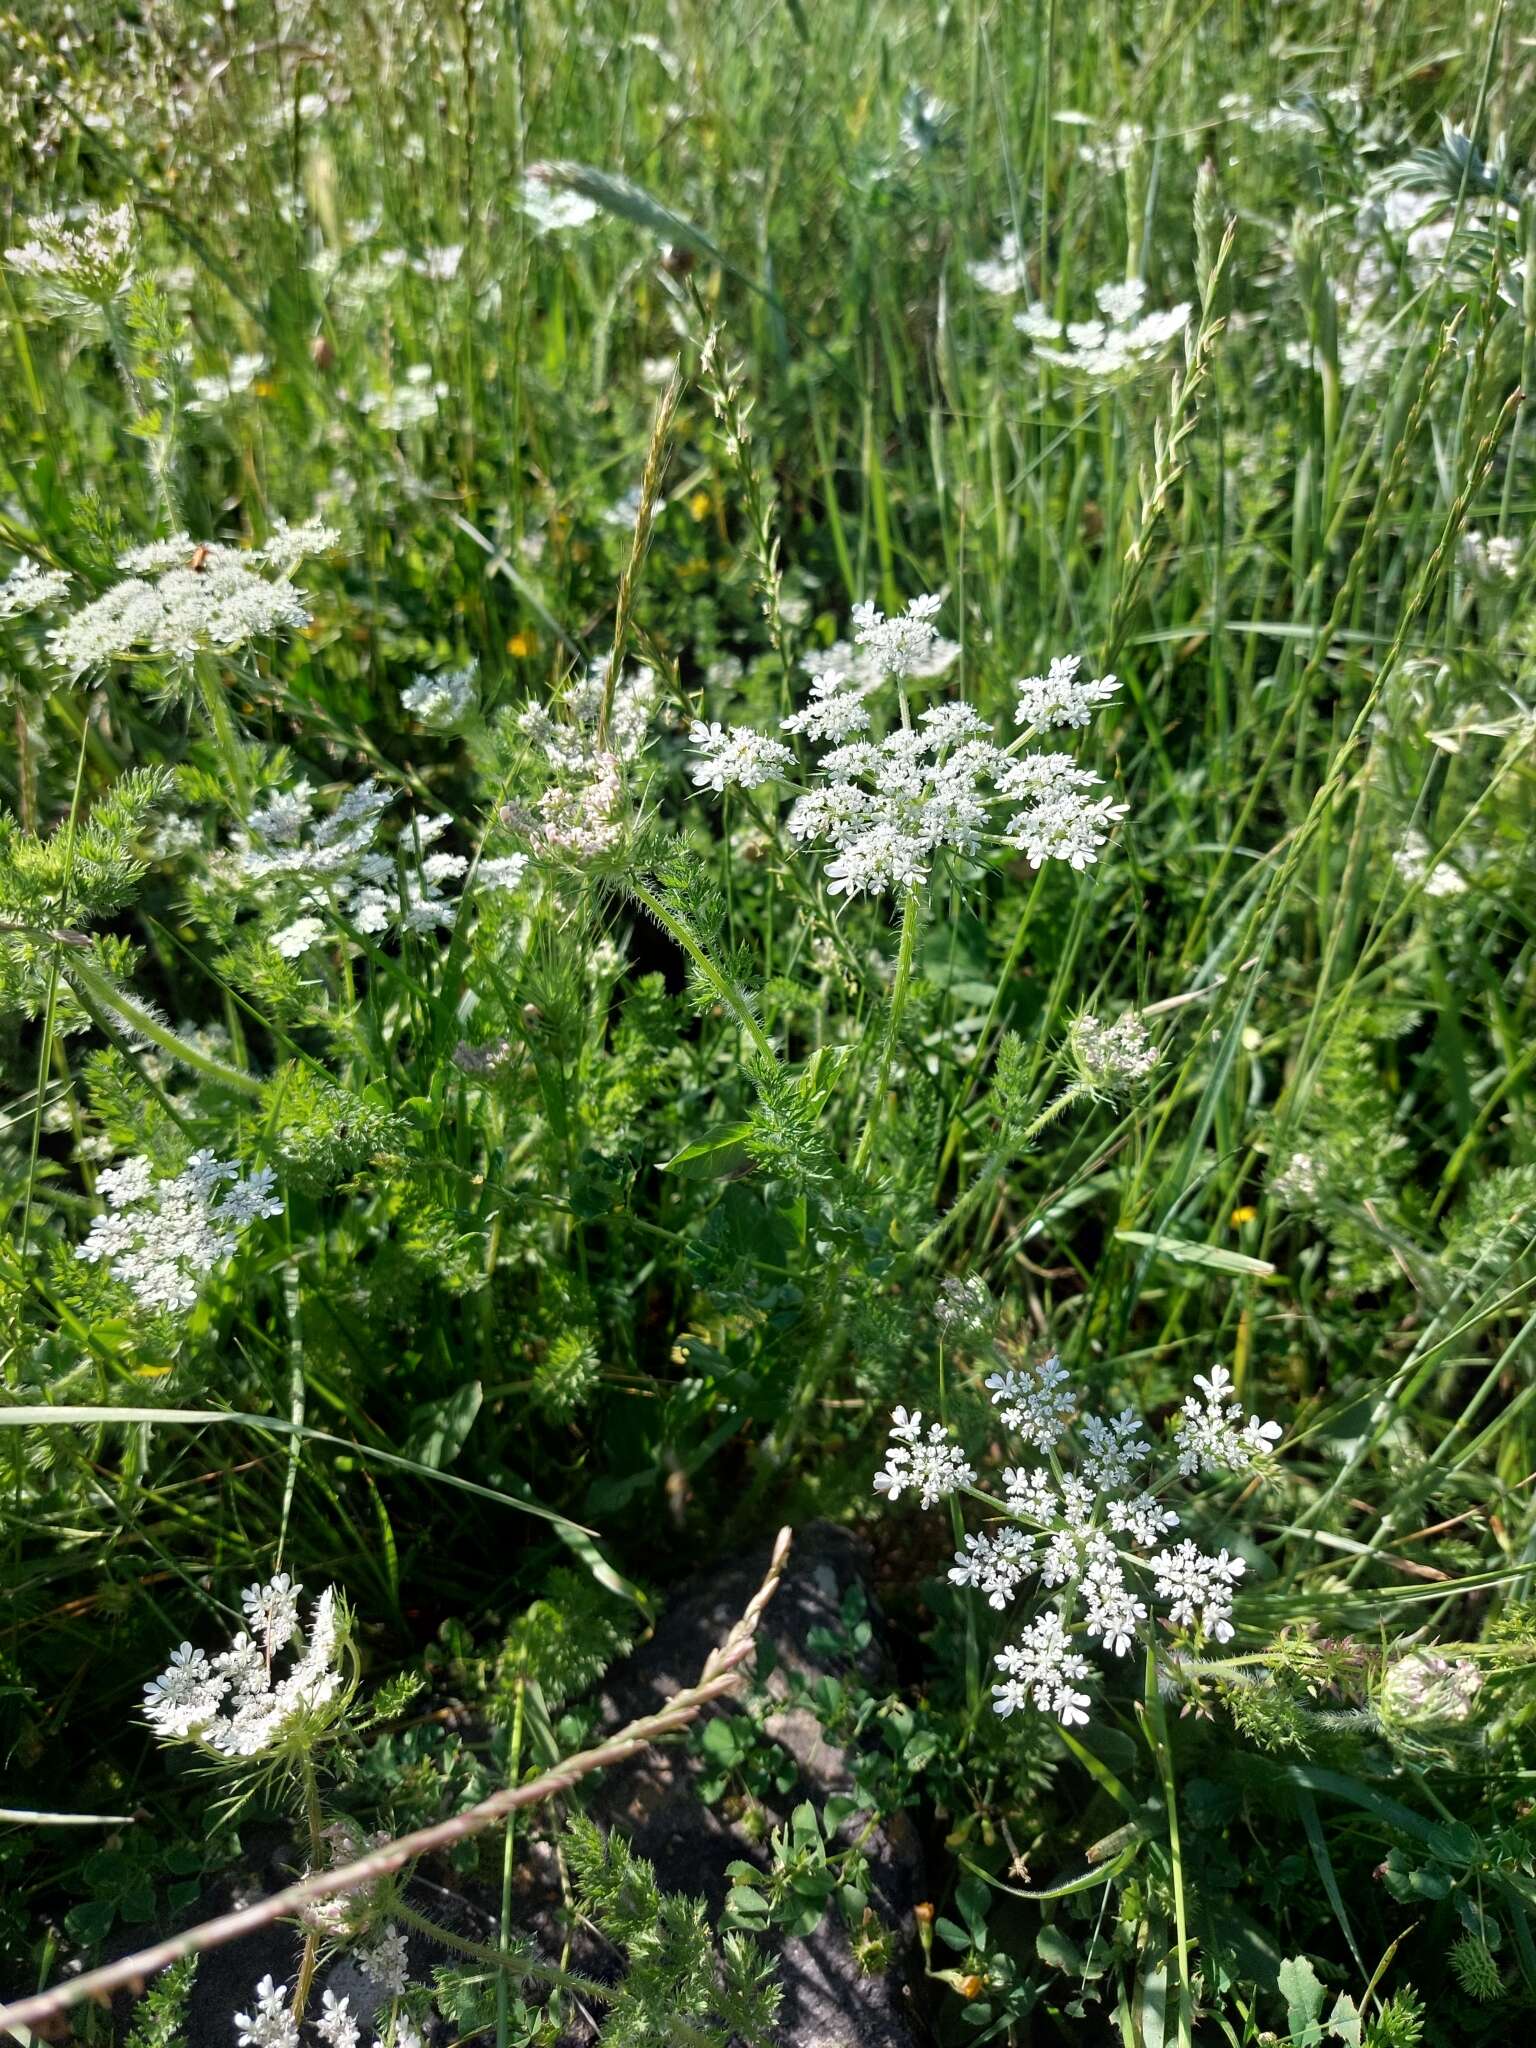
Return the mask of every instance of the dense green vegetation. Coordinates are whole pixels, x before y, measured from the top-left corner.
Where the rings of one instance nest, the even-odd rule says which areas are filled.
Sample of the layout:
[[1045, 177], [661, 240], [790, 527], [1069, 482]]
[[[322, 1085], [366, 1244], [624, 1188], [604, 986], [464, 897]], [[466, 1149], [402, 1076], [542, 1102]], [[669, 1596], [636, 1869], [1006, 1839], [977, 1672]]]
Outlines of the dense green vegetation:
[[[1519, 399], [1536, 366], [1536, 39], [1521, 7], [995, 4], [228, 0], [52, 1], [0, 17], [7, 221], [0, 287], [0, 991], [0, 1336], [0, 1991], [17, 1997], [183, 1917], [252, 1830], [295, 1811], [324, 1855], [437, 1819], [579, 1746], [596, 1725], [588, 1691], [687, 1574], [787, 1523], [830, 1517], [868, 1538], [897, 1656], [888, 1692], [844, 1676], [810, 1703], [859, 1748], [859, 1814], [910, 1813], [928, 1846], [934, 1913], [898, 1930], [865, 1919], [848, 1812], [794, 1811], [759, 1707], [706, 1725], [712, 1794], [748, 1820], [769, 1871], [714, 1928], [559, 1802], [459, 1856], [498, 1888], [535, 1831], [566, 1842], [586, 1916], [630, 1963], [611, 2041], [755, 2038], [774, 2002], [755, 1936], [842, 1915], [871, 1971], [917, 1938], [940, 2040], [1490, 2044], [1519, 2038], [1536, 1992], [1532, 1835], [1536, 881], [1532, 860], [1536, 443]], [[1073, 1520], [1072, 1460], [1103, 1505], [1144, 1485], [1100, 1461], [1091, 1416], [1137, 1415], [1155, 1444], [1214, 1372], [1270, 1431], [1157, 1493], [1241, 1578], [1183, 1610], [1149, 1580], [1120, 1650], [1088, 1624], [1096, 1554]], [[314, 1693], [210, 1779], [141, 1700], [175, 1644], [284, 1643], [279, 1571], [301, 1584]], [[500, 1969], [407, 1989], [385, 2034], [551, 2041], [583, 1996], [523, 1949], [505, 1878]], [[987, 1597], [947, 1574], [1020, 1462], [1046, 1472], [1072, 1563]], [[1061, 1603], [1092, 1708], [994, 1700], [994, 1655]], [[896, 1408], [950, 1430], [931, 1509], [874, 1491]], [[385, 1940], [370, 1896], [308, 1939], [298, 1997], [324, 1944]], [[181, 2039], [175, 1976], [138, 2013], [140, 2048]], [[238, 2038], [288, 2048], [297, 2018], [280, 1999]]]

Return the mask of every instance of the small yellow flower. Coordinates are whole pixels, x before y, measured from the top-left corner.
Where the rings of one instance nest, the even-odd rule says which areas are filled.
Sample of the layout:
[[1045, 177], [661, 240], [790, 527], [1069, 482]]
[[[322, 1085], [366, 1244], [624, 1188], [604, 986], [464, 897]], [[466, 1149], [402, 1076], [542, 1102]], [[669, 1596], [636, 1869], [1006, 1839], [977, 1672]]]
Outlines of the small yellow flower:
[[688, 511], [695, 522], [702, 521], [710, 511], [713, 500], [707, 491], [701, 489], [694, 492], [688, 501]]
[[265, 379], [256, 379], [251, 386], [252, 395], [258, 399], [268, 399], [275, 395], [276, 388], [275, 384]]
[[525, 630], [520, 630], [507, 641], [507, 652], [516, 658], [522, 659], [527, 658], [535, 652], [537, 645], [536, 636]]
[[1258, 1213], [1256, 1207], [1249, 1205], [1244, 1205], [1237, 1208], [1232, 1212], [1230, 1220], [1233, 1227], [1240, 1227], [1256, 1220]]

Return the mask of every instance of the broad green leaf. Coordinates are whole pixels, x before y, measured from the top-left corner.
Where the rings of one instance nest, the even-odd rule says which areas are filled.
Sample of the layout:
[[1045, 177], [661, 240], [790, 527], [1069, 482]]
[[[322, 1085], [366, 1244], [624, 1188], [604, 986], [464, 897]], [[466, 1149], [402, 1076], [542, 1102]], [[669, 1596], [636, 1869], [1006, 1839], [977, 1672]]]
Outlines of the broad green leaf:
[[1319, 2017], [1326, 1992], [1311, 1963], [1304, 1955], [1285, 1959], [1281, 1965], [1278, 1978], [1278, 1989], [1286, 2004], [1288, 2029], [1292, 2039], [1292, 2048], [1318, 2048], [1324, 2037]]

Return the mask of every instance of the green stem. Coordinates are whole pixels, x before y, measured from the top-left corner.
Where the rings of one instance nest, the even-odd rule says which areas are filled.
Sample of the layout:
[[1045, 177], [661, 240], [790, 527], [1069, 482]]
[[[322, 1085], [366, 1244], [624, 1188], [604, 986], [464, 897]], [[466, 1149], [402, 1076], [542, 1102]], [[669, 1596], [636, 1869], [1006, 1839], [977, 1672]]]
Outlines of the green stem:
[[741, 990], [709, 957], [684, 924], [669, 911], [654, 894], [632, 878], [626, 885], [635, 898], [668, 933], [689, 957], [707, 984], [735, 1017], [764, 1058], [772, 1063], [776, 1060], [774, 1049]]
[[918, 891], [909, 887], [904, 898], [898, 957], [883, 1051], [874, 1097], [855, 1158], [855, 1171], [862, 1171], [869, 1160], [884, 1110], [887, 1084], [909, 992], [919, 915]]
[[[19, 1256], [24, 1265], [26, 1259], [34, 1188], [38, 1167], [46, 1085], [53, 1044], [61, 963], [61, 941], [56, 937], [52, 951], [36, 1077], [29, 1164], [19, 1236]], [[73, 875], [76, 831], [82, 792], [90, 718], [88, 710], [83, 720], [68, 824], [59, 916], [60, 927], [68, 925], [69, 893]], [[14, 1384], [14, 1367], [7, 1365], [7, 1382]]]
[[1156, 1651], [1149, 1645], [1146, 1668], [1145, 1713], [1155, 1753], [1167, 1813], [1170, 1857], [1173, 1884], [1178, 1975], [1178, 2048], [1193, 2048], [1193, 2005], [1190, 1984], [1189, 1943], [1176, 1784], [1166, 1715], [1157, 1682]]
[[86, 955], [74, 954], [66, 972], [87, 1010], [102, 1009], [113, 1013], [184, 1066], [210, 1080], [259, 1100], [263, 1093], [263, 1084], [252, 1076], [187, 1042], [150, 1010], [119, 988]]
[[972, 1184], [935, 1225], [915, 1249], [914, 1259], [927, 1259], [948, 1236], [970, 1217], [995, 1184], [998, 1175], [1009, 1159], [1025, 1151], [1040, 1132], [1060, 1116], [1087, 1091], [1083, 1083], [1072, 1083], [1021, 1133], [990, 1153]]
[[535, 1976], [588, 1997], [605, 2001], [612, 1997], [614, 1987], [574, 1975], [523, 1951], [515, 1955], [449, 1929], [397, 1898], [391, 1908], [392, 1916], [443, 1946], [494, 1968], [520, 1976]]

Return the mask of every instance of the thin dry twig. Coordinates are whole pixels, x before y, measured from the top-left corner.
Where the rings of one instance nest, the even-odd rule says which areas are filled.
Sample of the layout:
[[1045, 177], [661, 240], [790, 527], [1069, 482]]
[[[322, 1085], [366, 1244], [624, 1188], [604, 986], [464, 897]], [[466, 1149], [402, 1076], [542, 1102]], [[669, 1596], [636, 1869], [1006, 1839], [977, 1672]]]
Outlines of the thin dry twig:
[[460, 1813], [392, 1840], [351, 1863], [313, 1874], [249, 1906], [215, 1917], [154, 1945], [44, 1991], [0, 2007], [0, 2027], [13, 2031], [45, 2025], [88, 1997], [103, 2001], [119, 1988], [140, 1991], [149, 1978], [183, 1958], [238, 1939], [317, 1900], [353, 1890], [395, 1872], [419, 1856], [448, 1847], [497, 1823], [512, 1812], [565, 1792], [590, 1773], [624, 1761], [658, 1737], [689, 1725], [704, 1705], [731, 1692], [740, 1681], [741, 1667], [752, 1651], [757, 1626], [778, 1585], [789, 1554], [792, 1531], [780, 1530], [765, 1579], [724, 1641], [710, 1652], [696, 1684], [673, 1696], [657, 1713], [639, 1718], [596, 1747], [575, 1754], [531, 1782], [504, 1788]]

